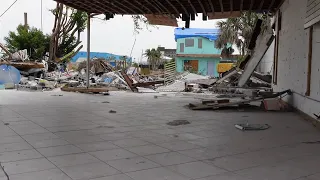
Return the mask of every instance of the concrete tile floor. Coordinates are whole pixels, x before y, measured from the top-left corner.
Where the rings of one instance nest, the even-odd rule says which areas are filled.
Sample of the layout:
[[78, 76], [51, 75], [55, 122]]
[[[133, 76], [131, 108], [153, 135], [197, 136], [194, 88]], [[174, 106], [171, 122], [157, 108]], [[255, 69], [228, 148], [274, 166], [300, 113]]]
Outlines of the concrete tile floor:
[[[0, 161], [9, 175], [11, 180], [41, 180], [45, 179], [56, 180], [271, 180], [311, 180], [320, 179], [320, 169], [318, 165], [320, 160], [320, 144], [304, 143], [320, 140], [320, 132], [304, 121], [295, 113], [231, 111], [193, 111], [186, 109], [184, 105], [198, 100], [190, 96], [171, 94], [154, 99], [154, 94], [136, 94], [124, 92], [112, 92], [110, 96], [90, 95], [72, 93], [52, 92], [35, 93], [11, 91], [0, 91]], [[234, 123], [268, 123], [273, 127], [265, 131], [241, 132], [234, 128]], [[192, 124], [174, 127], [165, 124], [173, 120], [188, 120]], [[0, 170], [0, 180], [6, 180], [5, 174]], [[110, 114], [109, 110], [116, 110], [116, 114]], [[64, 96], [51, 96], [56, 94], [61, 94]], [[106, 101], [111, 103], [101, 103]]]

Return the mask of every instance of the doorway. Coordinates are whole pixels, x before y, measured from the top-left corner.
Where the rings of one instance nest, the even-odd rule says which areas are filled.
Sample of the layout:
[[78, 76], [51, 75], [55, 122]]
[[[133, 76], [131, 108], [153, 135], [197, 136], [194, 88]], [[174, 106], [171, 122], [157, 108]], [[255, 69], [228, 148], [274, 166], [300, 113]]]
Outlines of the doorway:
[[187, 71], [195, 73], [199, 72], [198, 71], [198, 60], [188, 60], [184, 61], [184, 70]]

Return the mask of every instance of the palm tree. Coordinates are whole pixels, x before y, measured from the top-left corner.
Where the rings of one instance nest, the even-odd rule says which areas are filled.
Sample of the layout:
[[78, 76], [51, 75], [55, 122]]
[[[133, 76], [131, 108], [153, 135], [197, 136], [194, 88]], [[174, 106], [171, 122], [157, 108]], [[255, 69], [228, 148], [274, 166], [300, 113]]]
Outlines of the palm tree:
[[255, 25], [258, 19], [262, 19], [263, 20], [262, 27], [262, 34], [270, 25], [270, 18], [265, 14], [260, 14], [252, 12], [243, 12], [240, 17], [233, 18], [229, 18], [225, 21], [221, 21], [217, 23], [217, 25], [220, 29], [220, 33], [218, 38], [215, 42], [215, 47], [219, 49], [223, 49], [223, 52], [229, 53], [232, 52], [229, 48], [230, 44], [235, 44], [239, 50], [241, 55], [243, 56], [247, 54], [246, 49], [248, 46], [250, 42], [253, 31], [255, 27]]
[[148, 60], [149, 65], [151, 65], [151, 66], [154, 71], [159, 64], [160, 66], [161, 60], [161, 51], [160, 53], [159, 49], [151, 48], [153, 49], [147, 49], [144, 54], [144, 56], [148, 58], [147, 60]]

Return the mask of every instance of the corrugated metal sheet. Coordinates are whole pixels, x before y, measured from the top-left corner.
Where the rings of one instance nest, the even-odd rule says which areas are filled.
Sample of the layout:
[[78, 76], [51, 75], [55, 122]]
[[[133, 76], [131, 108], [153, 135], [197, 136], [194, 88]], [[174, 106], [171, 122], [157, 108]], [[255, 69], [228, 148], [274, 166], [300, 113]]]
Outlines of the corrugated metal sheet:
[[320, 21], [320, 0], [308, 0], [307, 6], [307, 10], [306, 15], [304, 27], [307, 28], [315, 24]]

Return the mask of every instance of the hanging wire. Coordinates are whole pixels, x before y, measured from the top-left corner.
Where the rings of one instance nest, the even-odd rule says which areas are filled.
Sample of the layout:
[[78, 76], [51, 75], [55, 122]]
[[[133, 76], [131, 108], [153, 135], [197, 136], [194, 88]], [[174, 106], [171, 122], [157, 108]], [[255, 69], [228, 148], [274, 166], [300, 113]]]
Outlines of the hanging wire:
[[0, 16], [0, 19], [13, 5], [19, 0], [16, 0], [3, 12]]

